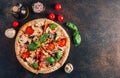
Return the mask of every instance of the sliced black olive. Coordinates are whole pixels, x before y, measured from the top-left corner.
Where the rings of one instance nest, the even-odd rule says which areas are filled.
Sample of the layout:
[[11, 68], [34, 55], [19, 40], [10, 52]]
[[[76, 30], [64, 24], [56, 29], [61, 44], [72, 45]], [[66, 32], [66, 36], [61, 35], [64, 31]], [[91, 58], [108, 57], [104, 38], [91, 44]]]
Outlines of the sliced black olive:
[[28, 40], [25, 44], [29, 44]]
[[54, 33], [54, 40], [57, 36], [57, 33]]
[[27, 60], [22, 58], [21, 56], [21, 58], [25, 61], [23, 62], [27, 62]]
[[58, 50], [62, 51], [61, 47], [60, 49], [59, 47]]
[[30, 35], [29, 38], [34, 38], [35, 36], [34, 35]]
[[41, 26], [41, 29], [44, 30], [44, 26]]

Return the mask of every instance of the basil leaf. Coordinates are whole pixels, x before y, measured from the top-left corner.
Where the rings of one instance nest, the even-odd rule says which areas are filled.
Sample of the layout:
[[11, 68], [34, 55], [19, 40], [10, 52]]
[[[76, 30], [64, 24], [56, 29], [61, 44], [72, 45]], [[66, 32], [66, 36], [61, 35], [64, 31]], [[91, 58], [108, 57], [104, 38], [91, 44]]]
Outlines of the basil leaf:
[[53, 57], [50, 57], [46, 58], [46, 59], [49, 64], [53, 64], [55, 61], [55, 59]]
[[58, 52], [56, 54], [56, 58], [59, 59], [60, 59], [62, 55], [60, 50], [58, 50]]
[[35, 47], [40, 47], [40, 41], [35, 40], [33, 43], [37, 46]]
[[28, 49], [29, 51], [33, 51], [37, 49], [37, 46], [33, 43], [32, 43], [28, 45]]
[[79, 46], [81, 42], [81, 37], [78, 31], [76, 31], [75, 33], [74, 31], [73, 38], [73, 39], [75, 46]]
[[70, 22], [67, 22], [66, 25], [68, 28], [74, 31], [78, 31], [78, 30], [77, 26]]
[[50, 26], [48, 27], [52, 28], [56, 28], [58, 26], [55, 24], [50, 24]]
[[33, 68], [38, 68], [39, 67], [38, 64], [34, 63], [32, 65]]
[[42, 34], [39, 40], [40, 40], [40, 43], [45, 43], [48, 37], [48, 33], [43, 33], [45, 34]]

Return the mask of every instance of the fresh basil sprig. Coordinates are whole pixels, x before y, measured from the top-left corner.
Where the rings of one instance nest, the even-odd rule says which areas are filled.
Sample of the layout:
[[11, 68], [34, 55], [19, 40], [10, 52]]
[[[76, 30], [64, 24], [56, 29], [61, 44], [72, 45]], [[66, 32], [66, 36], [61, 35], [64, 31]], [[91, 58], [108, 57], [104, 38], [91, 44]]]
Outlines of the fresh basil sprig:
[[74, 31], [73, 37], [73, 41], [75, 45], [75, 46], [79, 46], [81, 42], [81, 38], [80, 34], [76, 25], [70, 22], [67, 22], [66, 25], [68, 28]]

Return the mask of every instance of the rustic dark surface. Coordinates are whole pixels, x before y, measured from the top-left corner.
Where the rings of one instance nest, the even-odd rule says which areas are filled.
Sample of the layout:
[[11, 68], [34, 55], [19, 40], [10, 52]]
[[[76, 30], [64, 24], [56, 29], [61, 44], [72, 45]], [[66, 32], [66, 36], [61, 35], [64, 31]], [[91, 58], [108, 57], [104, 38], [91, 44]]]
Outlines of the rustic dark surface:
[[[120, 0], [0, 0], [0, 78], [120, 78]], [[36, 14], [31, 11], [29, 16], [28, 19], [24, 20], [19, 20], [20, 22], [20, 27], [26, 22], [36, 18], [47, 17], [48, 14], [52, 12], [56, 14], [63, 14], [65, 19], [64, 22], [58, 22], [56, 19], [55, 21], [62, 25], [68, 33], [71, 38], [72, 38], [72, 32], [65, 27], [64, 23], [68, 21], [73, 23], [77, 25], [81, 34], [82, 39], [82, 43], [79, 47], [75, 47], [71, 41], [71, 48], [69, 56], [65, 64], [70, 62], [71, 63], [72, 63], [74, 67], [74, 71], [70, 74], [66, 74], [64, 71], [64, 66], [58, 70], [54, 72], [49, 74], [43, 75], [42, 74], [36, 75], [28, 71], [22, 67], [16, 58], [14, 48], [14, 43], [15, 39], [9, 39], [5, 37], [4, 32], [6, 29], [12, 27], [11, 24], [13, 20], [15, 20], [10, 13], [10, 8], [18, 2], [21, 2], [31, 7], [32, 3], [39, 1], [43, 2], [46, 8], [45, 12], [40, 14]], [[56, 11], [52, 8], [55, 3], [59, 3], [60, 2], [61, 3], [63, 7], [61, 11]], [[18, 31], [19, 29], [20, 28], [15, 29]]]

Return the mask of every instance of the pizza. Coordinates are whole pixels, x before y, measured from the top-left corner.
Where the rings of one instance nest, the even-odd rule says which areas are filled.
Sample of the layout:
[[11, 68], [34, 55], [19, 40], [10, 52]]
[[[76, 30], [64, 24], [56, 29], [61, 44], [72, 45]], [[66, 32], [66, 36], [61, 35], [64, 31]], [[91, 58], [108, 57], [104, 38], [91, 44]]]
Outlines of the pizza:
[[67, 33], [66, 32], [60, 25], [53, 21], [46, 18], [39, 18], [41, 19], [36, 19], [29, 22], [28, 22], [21, 27], [16, 37], [15, 44], [15, 50], [16, 56], [21, 65], [28, 70], [36, 74], [41, 73], [49, 73], [54, 71], [58, 69], [63, 66], [68, 56], [70, 48], [70, 39]]

